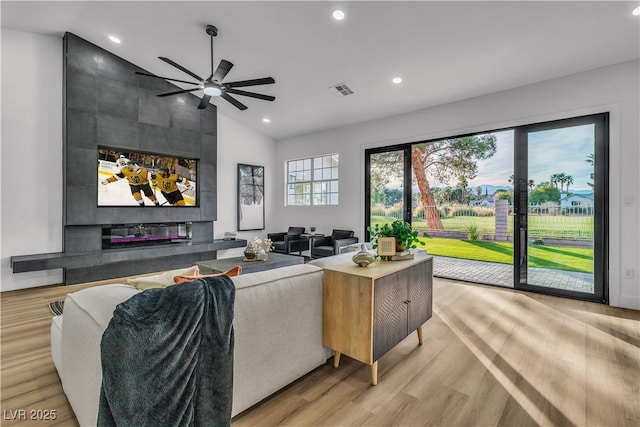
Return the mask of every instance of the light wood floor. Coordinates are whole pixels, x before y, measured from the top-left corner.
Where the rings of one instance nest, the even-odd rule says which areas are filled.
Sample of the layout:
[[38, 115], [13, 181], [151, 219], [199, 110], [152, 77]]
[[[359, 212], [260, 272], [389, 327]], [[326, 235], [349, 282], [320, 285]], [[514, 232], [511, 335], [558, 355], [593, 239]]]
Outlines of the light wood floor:
[[[417, 336], [413, 334], [379, 360], [379, 385], [370, 386], [370, 368], [343, 356], [337, 370], [329, 362], [233, 420], [233, 426], [392, 426], [436, 425], [449, 426], [526, 426], [530, 425], [579, 426], [640, 426], [640, 312], [584, 302], [436, 279], [434, 285], [434, 317], [424, 325], [424, 346], [417, 346]], [[48, 302], [63, 298], [66, 293], [83, 286], [52, 286], [34, 289], [1, 293], [1, 383], [2, 425], [56, 425], [50, 421], [7, 421], [18, 410], [56, 410], [58, 425], [77, 425], [64, 395], [50, 356]]]

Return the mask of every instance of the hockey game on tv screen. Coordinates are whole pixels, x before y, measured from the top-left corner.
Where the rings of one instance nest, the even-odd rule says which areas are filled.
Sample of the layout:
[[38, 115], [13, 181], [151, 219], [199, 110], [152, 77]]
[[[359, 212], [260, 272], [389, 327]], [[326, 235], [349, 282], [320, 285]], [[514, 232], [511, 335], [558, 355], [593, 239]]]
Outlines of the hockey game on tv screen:
[[98, 148], [98, 206], [137, 206], [144, 207], [197, 206], [196, 194], [197, 182], [197, 160], [159, 154], [134, 152], [108, 148]]

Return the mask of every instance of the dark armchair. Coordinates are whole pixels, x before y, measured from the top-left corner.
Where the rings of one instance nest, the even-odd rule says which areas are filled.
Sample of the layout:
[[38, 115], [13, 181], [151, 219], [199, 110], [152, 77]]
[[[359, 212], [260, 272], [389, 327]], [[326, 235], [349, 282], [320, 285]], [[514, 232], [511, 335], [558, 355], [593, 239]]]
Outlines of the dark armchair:
[[317, 237], [310, 238], [310, 246], [311, 258], [327, 257], [338, 254], [340, 247], [346, 246], [351, 244], [358, 243], [358, 238], [354, 236], [354, 232], [349, 230], [345, 230], [333, 229], [331, 236]]
[[305, 227], [289, 227], [287, 232], [271, 233], [267, 234], [267, 238], [272, 240], [273, 251], [286, 254], [296, 251], [298, 252], [308, 249], [309, 242], [301, 239], [300, 235], [305, 232]]

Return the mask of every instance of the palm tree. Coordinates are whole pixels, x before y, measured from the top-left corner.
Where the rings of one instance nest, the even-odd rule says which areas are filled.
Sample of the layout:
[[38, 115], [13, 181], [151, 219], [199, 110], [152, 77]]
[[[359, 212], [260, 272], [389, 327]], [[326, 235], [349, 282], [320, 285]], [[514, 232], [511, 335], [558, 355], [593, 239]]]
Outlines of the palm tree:
[[467, 204], [467, 189], [468, 183], [467, 179], [463, 176], [460, 176], [458, 180], [458, 188], [460, 188], [461, 192], [461, 199], [462, 204]]
[[[563, 172], [551, 175], [550, 180], [551, 183], [557, 188], [558, 188], [558, 184], [560, 184], [560, 191], [564, 193], [564, 188], [565, 184], [567, 184], [569, 179], [572, 182], [568, 183], [571, 184], [574, 182], [572, 176], [567, 175]], [[567, 190], [568, 192], [568, 188], [567, 186]]]
[[568, 194], [569, 190], [569, 186], [574, 183], [574, 179], [573, 176], [569, 175], [565, 175], [563, 180], [566, 185], [566, 191]]

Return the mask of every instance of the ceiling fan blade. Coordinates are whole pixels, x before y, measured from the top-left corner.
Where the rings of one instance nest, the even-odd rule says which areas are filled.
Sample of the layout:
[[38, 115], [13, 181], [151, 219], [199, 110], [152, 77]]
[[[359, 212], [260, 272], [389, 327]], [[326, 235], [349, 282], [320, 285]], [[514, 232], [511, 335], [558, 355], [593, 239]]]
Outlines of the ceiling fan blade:
[[246, 110], [248, 106], [246, 106], [237, 100], [226, 93], [221, 93], [221, 97], [229, 102], [241, 110]]
[[184, 93], [193, 92], [201, 89], [200, 87], [196, 87], [196, 88], [181, 90], [173, 92], [159, 94], [156, 96], [160, 97], [163, 97], [180, 94]]
[[275, 80], [271, 77], [267, 77], [263, 78], [255, 79], [233, 82], [225, 83], [225, 87], [240, 87], [257, 85], [274, 84]]
[[136, 71], [135, 73], [140, 75], [157, 78], [172, 81], [184, 83], [189, 84], [193, 84], [200, 85], [201, 83], [197, 82], [199, 83], [192, 82], [176, 79], [165, 77], [157, 76], [149, 73], [139, 72]]
[[201, 82], [204, 81], [203, 79], [194, 73], [185, 68], [171, 60], [165, 57], [160, 57], [158, 58], [169, 64], [188, 74]]
[[273, 96], [256, 93], [239, 90], [231, 88], [227, 89], [226, 88], [226, 92], [238, 95], [248, 96], [249, 97], [256, 98], [268, 101], [274, 101], [275, 97]]
[[218, 66], [216, 70], [212, 75], [212, 79], [218, 82], [221, 82], [231, 69], [232, 68], [234, 64], [228, 61], [223, 59]]
[[200, 109], [205, 109], [208, 107], [211, 96], [205, 94], [202, 98], [200, 103], [197, 108]]

